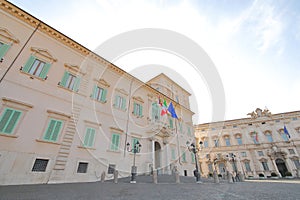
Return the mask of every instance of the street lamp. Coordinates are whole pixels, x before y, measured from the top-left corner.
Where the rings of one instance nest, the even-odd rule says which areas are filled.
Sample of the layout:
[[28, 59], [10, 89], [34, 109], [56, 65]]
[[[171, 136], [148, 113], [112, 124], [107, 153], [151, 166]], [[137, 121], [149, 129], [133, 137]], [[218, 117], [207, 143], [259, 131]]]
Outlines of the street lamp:
[[136, 153], [139, 153], [142, 145], [141, 145], [138, 140], [134, 145], [133, 143], [133, 146], [130, 150], [130, 144], [129, 142], [126, 144], [128, 153], [129, 152], [132, 152], [134, 155], [133, 162], [133, 166], [131, 168], [131, 179], [130, 183], [136, 183], [136, 180], [137, 168], [135, 164], [135, 159]]
[[[194, 153], [195, 159], [195, 165], [196, 169], [194, 171], [194, 175], [196, 178], [196, 183], [201, 183], [201, 175], [199, 171], [198, 162], [198, 158], [197, 154], [200, 150], [200, 148], [199, 147], [195, 147], [197, 146], [193, 143], [189, 144], [191, 143], [188, 141], [186, 143], [187, 147], [190, 152]], [[199, 144], [202, 145], [202, 141], [200, 141]]]

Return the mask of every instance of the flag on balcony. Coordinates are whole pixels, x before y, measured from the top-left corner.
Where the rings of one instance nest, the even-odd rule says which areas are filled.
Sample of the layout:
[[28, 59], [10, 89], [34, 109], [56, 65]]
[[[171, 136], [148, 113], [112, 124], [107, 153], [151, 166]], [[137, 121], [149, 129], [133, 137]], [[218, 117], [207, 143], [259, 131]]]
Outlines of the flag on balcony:
[[158, 102], [161, 107], [163, 104], [161, 100], [160, 95], [158, 98]]
[[161, 106], [161, 116], [162, 116], [168, 113], [166, 112], [168, 111], [167, 108], [168, 108], [165, 98], [164, 101], [162, 105]]
[[170, 113], [172, 118], [174, 118], [178, 119], [178, 117], [177, 116], [174, 108], [172, 102], [170, 102], [170, 104], [168, 108], [169, 113]]
[[289, 137], [287, 138], [291, 138], [291, 137], [285, 125], [284, 126], [284, 133]]

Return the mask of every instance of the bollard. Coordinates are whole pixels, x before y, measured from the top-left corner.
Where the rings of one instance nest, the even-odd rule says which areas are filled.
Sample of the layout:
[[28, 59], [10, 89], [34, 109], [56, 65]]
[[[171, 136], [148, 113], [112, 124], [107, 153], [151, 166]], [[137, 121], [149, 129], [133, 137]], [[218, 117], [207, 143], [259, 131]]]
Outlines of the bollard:
[[175, 175], [176, 183], [179, 184], [180, 182], [180, 178], [178, 170], [177, 172], [176, 170]]
[[153, 183], [156, 184], [158, 183], [157, 170], [153, 170], [152, 173], [152, 175]]
[[229, 172], [227, 173], [228, 183], [233, 183], [232, 176], [233, 175]]
[[216, 171], [213, 172], [214, 183], [219, 183], [220, 182], [219, 179], [218, 175]]
[[114, 170], [114, 183], [117, 184], [118, 182], [118, 170]]
[[106, 174], [104, 170], [101, 175], [101, 181], [102, 183], [106, 180], [105, 179]]

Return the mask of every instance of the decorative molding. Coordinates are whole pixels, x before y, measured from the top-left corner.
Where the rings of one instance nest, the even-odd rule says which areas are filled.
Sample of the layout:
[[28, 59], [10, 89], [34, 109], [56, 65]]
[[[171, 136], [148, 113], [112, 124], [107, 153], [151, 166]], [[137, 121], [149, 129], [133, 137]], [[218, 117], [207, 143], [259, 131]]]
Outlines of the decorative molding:
[[48, 109], [47, 112], [48, 113], [51, 115], [52, 113], [52, 115], [56, 115], [66, 118], [70, 119], [71, 117], [71, 115], [69, 114], [67, 114], [60, 112]]
[[123, 89], [117, 88], [115, 90], [120, 93], [124, 95], [128, 96], [129, 93], [124, 89], [122, 88]]
[[142, 103], [144, 103], [144, 100], [139, 96], [134, 96], [133, 99], [134, 100], [138, 101]]
[[42, 56], [48, 59], [53, 62], [55, 62], [58, 60], [46, 49], [44, 49], [35, 47], [31, 47], [31, 51], [36, 52], [33, 54], [37, 54]]
[[16, 106], [24, 109], [27, 110], [34, 107], [33, 105], [20, 101], [12, 99], [5, 97], [3, 97], [2, 100], [4, 105], [9, 106], [18, 105]]
[[67, 63], [64, 64], [64, 65], [67, 70], [68, 68], [68, 71], [72, 72], [76, 74], [77, 73], [81, 73], [79, 74], [85, 75], [86, 73], [87, 72], [82, 72], [84, 71], [80, 69], [80, 66]]
[[84, 120], [83, 119], [84, 123], [95, 125], [98, 126], [102, 126], [102, 124], [97, 122], [93, 122], [88, 120]]
[[123, 133], [125, 132], [121, 129], [116, 127], [108, 127], [112, 130], [110, 131], [114, 131], [119, 133]]
[[96, 80], [98, 79], [94, 79], [94, 81], [98, 82], [96, 83], [102, 86], [107, 87], [107, 88], [111, 86], [110, 85], [108, 82], [101, 78], [102, 79]]
[[1, 27], [0, 28], [0, 37], [1, 37], [8, 42], [13, 43], [11, 42], [18, 43], [19, 43], [19, 40], [10, 32], [6, 29]]

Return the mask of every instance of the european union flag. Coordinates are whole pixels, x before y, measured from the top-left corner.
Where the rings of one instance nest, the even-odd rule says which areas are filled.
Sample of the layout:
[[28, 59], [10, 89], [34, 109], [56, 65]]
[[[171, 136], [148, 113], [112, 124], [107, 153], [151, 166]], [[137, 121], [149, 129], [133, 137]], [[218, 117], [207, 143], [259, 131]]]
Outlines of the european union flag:
[[177, 118], [178, 120], [178, 117], [177, 116], [174, 108], [172, 102], [170, 102], [168, 109], [169, 113], [170, 113], [172, 118]]
[[291, 137], [285, 125], [284, 126], [284, 132], [290, 139]]

